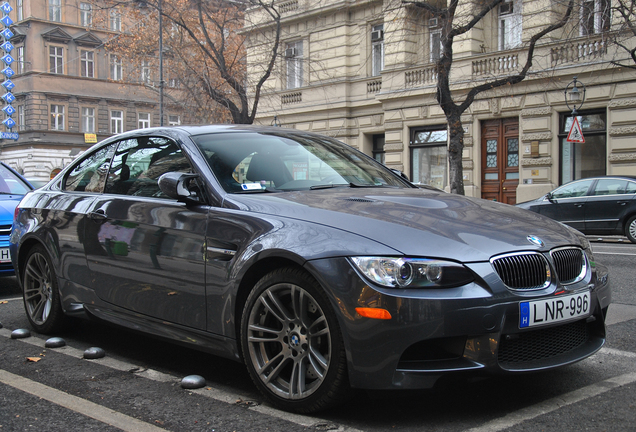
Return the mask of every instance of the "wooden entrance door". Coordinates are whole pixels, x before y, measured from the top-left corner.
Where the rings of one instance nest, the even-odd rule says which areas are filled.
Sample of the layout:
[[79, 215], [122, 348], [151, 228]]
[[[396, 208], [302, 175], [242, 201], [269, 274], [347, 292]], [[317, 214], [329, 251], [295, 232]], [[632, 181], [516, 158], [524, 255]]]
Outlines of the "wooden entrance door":
[[516, 201], [516, 191], [519, 181], [519, 124], [517, 118], [507, 119], [490, 120], [482, 122], [482, 198], [514, 205]]

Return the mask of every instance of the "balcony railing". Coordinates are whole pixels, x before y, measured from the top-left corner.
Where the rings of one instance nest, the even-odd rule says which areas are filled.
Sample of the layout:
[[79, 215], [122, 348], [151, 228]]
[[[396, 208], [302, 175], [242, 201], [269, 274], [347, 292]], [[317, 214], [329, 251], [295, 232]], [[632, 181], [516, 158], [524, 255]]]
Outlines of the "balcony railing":
[[551, 48], [551, 57], [552, 65], [562, 64], [571, 62], [590, 61], [597, 59], [605, 55], [608, 50], [608, 41], [601, 37], [593, 39], [589, 39], [561, 44], [558, 46]]
[[371, 81], [367, 82], [367, 93], [371, 93], [375, 94], [380, 92], [382, 88], [382, 80], [380, 79], [376, 79]]
[[299, 91], [297, 92], [282, 94], [281, 97], [281, 104], [284, 105], [293, 104], [302, 102], [302, 92]]
[[292, 0], [288, 1], [285, 1], [280, 3], [278, 7], [279, 7], [280, 14], [281, 13], [287, 13], [295, 11], [299, 9], [299, 4], [298, 0]]
[[518, 59], [518, 53], [511, 54], [499, 55], [472, 61], [472, 76], [508, 74], [517, 71], [519, 66]]
[[437, 82], [437, 71], [435, 66], [431, 66], [427, 67], [421, 68], [415, 70], [405, 71], [405, 84], [406, 88], [411, 88], [429, 84], [433, 84]]

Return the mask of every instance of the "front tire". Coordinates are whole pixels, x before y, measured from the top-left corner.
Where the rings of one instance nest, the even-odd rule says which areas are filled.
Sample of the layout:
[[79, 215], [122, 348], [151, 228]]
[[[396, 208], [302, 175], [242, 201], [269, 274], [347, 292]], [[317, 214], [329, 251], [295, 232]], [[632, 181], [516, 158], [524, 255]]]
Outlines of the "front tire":
[[345, 399], [350, 391], [347, 377], [345, 349], [336, 317], [324, 291], [310, 275], [299, 269], [283, 268], [271, 272], [259, 281], [248, 296], [241, 320], [241, 343], [243, 356], [252, 380], [269, 402], [285, 410], [303, 413], [314, 412], [329, 408]]
[[68, 319], [64, 314], [61, 304], [56, 274], [48, 254], [40, 244], [30, 250], [27, 256], [22, 276], [23, 299], [27, 317], [32, 327], [39, 333], [50, 334], [61, 330], [66, 326]]
[[629, 240], [633, 243], [636, 243], [636, 216], [632, 216], [627, 222], [625, 228], [625, 234]]

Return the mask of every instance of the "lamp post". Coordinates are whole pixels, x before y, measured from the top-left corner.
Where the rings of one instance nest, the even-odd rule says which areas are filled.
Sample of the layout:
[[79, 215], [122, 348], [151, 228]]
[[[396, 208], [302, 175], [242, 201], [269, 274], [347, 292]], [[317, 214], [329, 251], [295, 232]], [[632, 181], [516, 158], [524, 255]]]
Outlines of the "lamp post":
[[586, 89], [583, 83], [577, 80], [576, 75], [571, 82], [567, 85], [564, 91], [565, 100], [567, 108], [572, 110], [572, 115], [575, 116], [578, 109], [580, 109], [583, 104], [585, 100]]

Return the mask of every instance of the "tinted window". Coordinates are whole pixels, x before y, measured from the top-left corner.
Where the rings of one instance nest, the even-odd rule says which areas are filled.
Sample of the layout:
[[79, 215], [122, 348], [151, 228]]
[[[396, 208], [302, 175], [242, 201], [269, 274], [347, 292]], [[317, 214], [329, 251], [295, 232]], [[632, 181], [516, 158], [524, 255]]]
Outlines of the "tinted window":
[[63, 190], [71, 191], [102, 192], [106, 178], [110, 165], [110, 161], [116, 145], [112, 144], [108, 146], [103, 147], [87, 156], [78, 162], [75, 166], [67, 175], [64, 181]]
[[552, 197], [556, 199], [563, 198], [578, 197], [586, 195], [587, 192], [592, 184], [593, 180], [585, 180], [583, 181], [579, 181], [567, 184], [556, 190], [552, 193]]
[[627, 181], [619, 179], [600, 179], [597, 183], [593, 192], [594, 197], [595, 196], [625, 194], [627, 187]]
[[192, 172], [190, 163], [175, 143], [167, 139], [158, 137], [143, 137], [120, 141], [114, 156], [107, 183], [105, 193], [149, 197], [157, 197], [168, 198], [159, 190], [158, 181], [159, 177], [167, 172]]
[[628, 181], [627, 186], [626, 193], [636, 193], [636, 182]]

